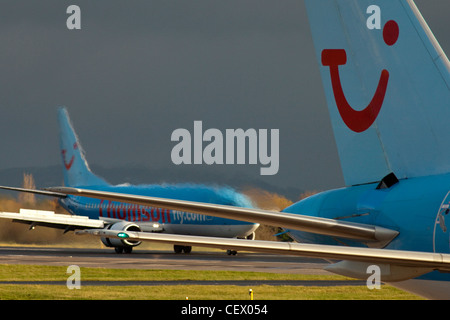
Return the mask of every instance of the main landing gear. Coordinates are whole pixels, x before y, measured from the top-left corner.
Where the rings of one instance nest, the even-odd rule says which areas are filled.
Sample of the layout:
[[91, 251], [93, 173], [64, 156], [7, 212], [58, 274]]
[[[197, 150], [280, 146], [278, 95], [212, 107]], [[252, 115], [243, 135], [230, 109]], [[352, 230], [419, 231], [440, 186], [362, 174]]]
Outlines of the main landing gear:
[[[190, 246], [174, 245], [174, 252], [178, 254], [179, 254], [183, 253], [188, 254], [192, 251], [192, 247]], [[237, 251], [235, 250], [227, 250], [227, 255], [236, 255], [237, 253]]]
[[127, 247], [115, 247], [114, 249], [117, 254], [127, 253], [128, 254], [132, 253], [133, 247], [129, 246]]
[[184, 246], [178, 245], [174, 245], [174, 252], [178, 254], [184, 252], [186, 254], [190, 253], [192, 249], [192, 247], [190, 246]]

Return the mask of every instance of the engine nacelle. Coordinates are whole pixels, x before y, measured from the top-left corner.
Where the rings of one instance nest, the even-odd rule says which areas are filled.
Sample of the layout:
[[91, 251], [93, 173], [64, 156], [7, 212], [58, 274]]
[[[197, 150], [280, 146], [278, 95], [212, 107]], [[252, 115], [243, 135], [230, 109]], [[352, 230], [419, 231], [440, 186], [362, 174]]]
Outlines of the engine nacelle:
[[[140, 242], [142, 241], [134, 241], [125, 239], [105, 238], [101, 238], [101, 240], [105, 246], [110, 247], [132, 247], [137, 246], [142, 243]], [[107, 230], [128, 231], [141, 232], [141, 231], [140, 227], [136, 224], [131, 222], [125, 221], [121, 221], [110, 225], [106, 228]]]

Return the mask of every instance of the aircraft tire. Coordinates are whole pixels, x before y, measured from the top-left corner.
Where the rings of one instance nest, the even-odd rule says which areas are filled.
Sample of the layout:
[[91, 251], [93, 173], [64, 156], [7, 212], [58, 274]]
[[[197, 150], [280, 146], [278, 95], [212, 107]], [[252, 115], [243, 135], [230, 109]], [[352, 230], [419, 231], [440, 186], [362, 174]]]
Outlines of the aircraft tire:
[[178, 254], [183, 252], [183, 246], [178, 245], [174, 245], [174, 251], [177, 255]]
[[180, 253], [184, 253], [187, 254], [191, 252], [192, 251], [192, 247], [190, 246], [184, 246], [178, 245], [174, 245], [174, 252], [178, 254]]
[[124, 247], [124, 253], [131, 254], [133, 250], [133, 247], [129, 246], [128, 247]]
[[183, 248], [183, 252], [186, 254], [188, 254], [192, 251], [192, 247], [190, 246], [184, 246]]

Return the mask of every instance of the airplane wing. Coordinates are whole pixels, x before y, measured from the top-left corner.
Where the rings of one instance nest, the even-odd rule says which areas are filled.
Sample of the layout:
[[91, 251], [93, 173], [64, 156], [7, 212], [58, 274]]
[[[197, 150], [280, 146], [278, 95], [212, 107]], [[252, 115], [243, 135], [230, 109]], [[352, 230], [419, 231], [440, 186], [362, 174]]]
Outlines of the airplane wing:
[[[74, 215], [60, 214], [56, 214], [52, 211], [38, 210], [20, 209], [20, 212], [0, 212], [0, 218], [11, 219], [16, 222], [30, 225], [30, 230], [36, 226], [43, 226], [61, 229], [65, 229], [65, 232], [79, 229], [104, 228], [108, 224], [101, 220], [95, 219], [90, 219], [87, 217]], [[62, 198], [68, 197], [66, 194], [43, 190], [21, 188], [2, 186], [0, 186], [0, 189], [24, 192], [47, 196]]]
[[52, 192], [123, 202], [189, 212], [249, 222], [266, 224], [281, 227], [326, 235], [346, 238], [361, 241], [372, 247], [383, 247], [398, 235], [397, 231], [371, 225], [361, 224], [316, 217], [249, 208], [242, 208], [238, 207], [169, 199], [118, 193], [77, 188], [61, 187], [53, 187], [45, 190]]
[[411, 268], [421, 274], [429, 272], [433, 270], [438, 270], [446, 272], [450, 272], [450, 254], [445, 254], [421, 252], [383, 249], [325, 245], [295, 243], [270, 241], [235, 239], [211, 237], [189, 236], [181, 235], [140, 232], [118, 231], [101, 229], [96, 230], [89, 230], [77, 231], [76, 234], [88, 234], [101, 237], [124, 239], [131, 241], [148, 241], [183, 245], [200, 246], [224, 249], [241, 250], [277, 254], [296, 255], [306, 257], [364, 262], [372, 264], [389, 264], [405, 268]]
[[90, 219], [87, 217], [63, 214], [56, 214], [52, 211], [21, 209], [19, 213], [13, 212], [0, 212], [0, 218], [11, 219], [15, 222], [30, 224], [30, 229], [36, 226], [43, 226], [64, 229], [66, 232], [72, 230], [80, 229], [101, 228], [105, 228], [105, 222], [97, 219]]

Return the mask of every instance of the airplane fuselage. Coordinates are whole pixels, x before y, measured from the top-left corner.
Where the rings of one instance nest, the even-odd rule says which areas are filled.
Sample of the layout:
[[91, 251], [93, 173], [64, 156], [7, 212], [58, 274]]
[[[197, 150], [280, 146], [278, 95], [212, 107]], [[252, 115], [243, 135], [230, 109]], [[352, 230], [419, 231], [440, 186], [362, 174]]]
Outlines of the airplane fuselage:
[[[215, 236], [231, 238], [238, 237], [246, 237], [252, 234], [258, 226], [257, 224], [197, 214], [189, 212], [165, 209], [113, 201], [102, 200], [73, 196], [69, 196], [60, 200], [61, 205], [72, 214], [86, 216], [92, 219], [100, 219], [112, 223], [125, 220], [137, 224], [143, 231], [152, 232], [163, 232], [190, 235]], [[145, 185], [141, 186], [130, 186], [88, 187], [92, 189], [119, 192], [179, 199], [192, 199], [198, 201], [229, 205], [250, 206], [250, 202], [240, 194], [228, 188], [216, 188], [204, 186], [176, 185], [163, 186], [157, 185]]]

